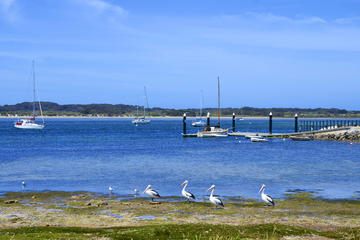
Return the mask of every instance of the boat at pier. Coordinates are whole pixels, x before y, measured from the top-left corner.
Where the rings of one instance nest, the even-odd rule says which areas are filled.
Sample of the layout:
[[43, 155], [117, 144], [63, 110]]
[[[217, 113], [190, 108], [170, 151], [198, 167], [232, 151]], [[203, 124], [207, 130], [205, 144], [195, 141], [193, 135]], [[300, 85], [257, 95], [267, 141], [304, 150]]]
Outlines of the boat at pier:
[[[20, 129], [43, 129], [45, 126], [45, 122], [43, 116], [42, 109], [40, 101], [37, 96], [36, 82], [35, 77], [35, 64], [33, 60], [32, 64], [32, 68], [33, 88], [33, 101], [32, 106], [33, 108], [32, 117], [19, 119], [19, 120], [14, 123], [14, 127]], [[36, 103], [38, 103], [40, 114], [42, 121], [42, 123], [36, 123]]]
[[220, 128], [220, 85], [219, 76], [218, 79], [218, 121], [217, 125], [213, 126], [206, 126], [204, 130], [202, 131], [198, 131], [197, 133], [197, 137], [203, 138], [206, 137], [227, 137], [228, 135], [228, 129], [224, 129]]

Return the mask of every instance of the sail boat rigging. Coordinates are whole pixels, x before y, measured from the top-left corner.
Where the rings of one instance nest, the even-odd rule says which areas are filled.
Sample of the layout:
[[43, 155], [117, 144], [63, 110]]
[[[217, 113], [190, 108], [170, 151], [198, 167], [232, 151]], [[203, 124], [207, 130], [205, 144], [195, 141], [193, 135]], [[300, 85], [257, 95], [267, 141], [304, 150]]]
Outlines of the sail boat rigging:
[[203, 91], [201, 91], [200, 107], [200, 119], [198, 121], [192, 122], [192, 126], [195, 127], [204, 127], [206, 124], [206, 122], [202, 120], [202, 115], [203, 99]]
[[136, 125], [141, 124], [146, 124], [150, 123], [151, 120], [150, 119], [146, 119], [146, 110], [145, 105], [148, 109], [149, 108], [147, 95], [146, 88], [144, 85], [144, 98], [143, 113], [143, 117], [140, 118], [138, 115], [138, 105], [137, 108], [137, 114], [136, 118], [132, 120], [132, 123]]
[[228, 135], [228, 129], [224, 129], [220, 128], [220, 81], [218, 76], [218, 121], [217, 125], [213, 126], [206, 126], [204, 130], [205, 131], [198, 131], [197, 136], [198, 137], [227, 137]]
[[[14, 125], [15, 128], [24, 129], [42, 129], [45, 127], [45, 123], [42, 110], [41, 103], [38, 97], [36, 85], [35, 70], [35, 63], [33, 59], [32, 64], [32, 70], [33, 90], [33, 97], [32, 110], [33, 108], [32, 116], [31, 118], [27, 118], [19, 119]], [[36, 116], [36, 102], [38, 102], [40, 114], [42, 121], [41, 125], [35, 122]]]

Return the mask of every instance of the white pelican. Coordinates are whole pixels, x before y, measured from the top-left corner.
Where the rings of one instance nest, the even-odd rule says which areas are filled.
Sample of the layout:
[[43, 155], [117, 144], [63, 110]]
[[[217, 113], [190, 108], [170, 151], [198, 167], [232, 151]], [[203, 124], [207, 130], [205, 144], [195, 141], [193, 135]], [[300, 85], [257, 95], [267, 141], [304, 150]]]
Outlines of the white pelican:
[[275, 203], [271, 196], [268, 195], [264, 193], [265, 188], [266, 188], [265, 184], [264, 183], [259, 191], [259, 194], [261, 191], [261, 197], [263, 201], [268, 205], [266, 206], [274, 206], [275, 204]]
[[181, 193], [182, 193], [182, 197], [183, 196], [189, 201], [190, 199], [195, 200], [195, 196], [191, 193], [187, 191], [186, 192], [186, 188], [188, 184], [188, 180], [186, 180], [179, 186], [184, 186]]
[[214, 192], [215, 185], [213, 185], [206, 191], [212, 190], [209, 198], [210, 202], [211, 202], [216, 205], [216, 207], [219, 205], [223, 207], [224, 207], [224, 205], [221, 199], [217, 197], [213, 196], [213, 192]]
[[21, 185], [22, 183], [22, 188], [23, 190], [26, 186], [26, 182], [24, 181], [22, 181]]
[[109, 185], [109, 189], [108, 187], [110, 195], [112, 194], [114, 189], [110, 186]]
[[145, 189], [143, 193], [147, 194], [152, 200], [152, 202], [154, 198], [160, 198], [160, 196], [158, 192], [152, 189], [151, 190], [151, 185], [148, 185], [146, 189]]

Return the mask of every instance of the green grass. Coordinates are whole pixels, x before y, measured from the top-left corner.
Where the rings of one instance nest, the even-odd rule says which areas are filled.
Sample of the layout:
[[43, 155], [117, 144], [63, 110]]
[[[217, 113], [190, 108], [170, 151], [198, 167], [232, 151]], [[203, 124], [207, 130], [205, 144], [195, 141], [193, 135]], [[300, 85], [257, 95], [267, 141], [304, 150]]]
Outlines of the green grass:
[[0, 240], [7, 239], [98, 239], [197, 239], [279, 239], [285, 236], [322, 236], [337, 239], [360, 239], [360, 229], [341, 229], [336, 231], [320, 232], [313, 230], [300, 227], [275, 224], [266, 224], [250, 226], [233, 226], [223, 225], [201, 224], [186, 224], [182, 225], [169, 224], [165, 225], [146, 226], [134, 227], [98, 228], [59, 227], [27, 227], [11, 229], [4, 229], [0, 230]]

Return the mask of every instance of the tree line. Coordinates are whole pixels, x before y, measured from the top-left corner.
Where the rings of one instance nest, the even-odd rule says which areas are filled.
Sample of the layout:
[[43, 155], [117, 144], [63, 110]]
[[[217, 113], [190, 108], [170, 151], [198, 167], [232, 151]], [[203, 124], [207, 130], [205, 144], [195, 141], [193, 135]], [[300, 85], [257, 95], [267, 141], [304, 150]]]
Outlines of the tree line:
[[[106, 117], [117, 116], [135, 116], [138, 108], [140, 116], [142, 113], [142, 106], [119, 104], [63, 104], [63, 105], [52, 102], [42, 102], [42, 107], [45, 116], [102, 116]], [[238, 116], [252, 116], [261, 117], [268, 116], [269, 112], [273, 113], [274, 117], [293, 117], [296, 112], [301, 117], [360, 117], [360, 111], [356, 111], [333, 108], [261, 108], [249, 107], [236, 108], [221, 108], [221, 112], [222, 116], [231, 116], [234, 112]], [[186, 112], [188, 116], [199, 116], [199, 109], [194, 108], [182, 109], [175, 109], [154, 107], [147, 109], [147, 115], [154, 116], [181, 116]], [[0, 115], [4, 116], [25, 115], [31, 114], [32, 110], [32, 102], [24, 102], [16, 104], [0, 106]], [[217, 115], [217, 108], [204, 108], [203, 111], [205, 113], [209, 112], [213, 116]]]

